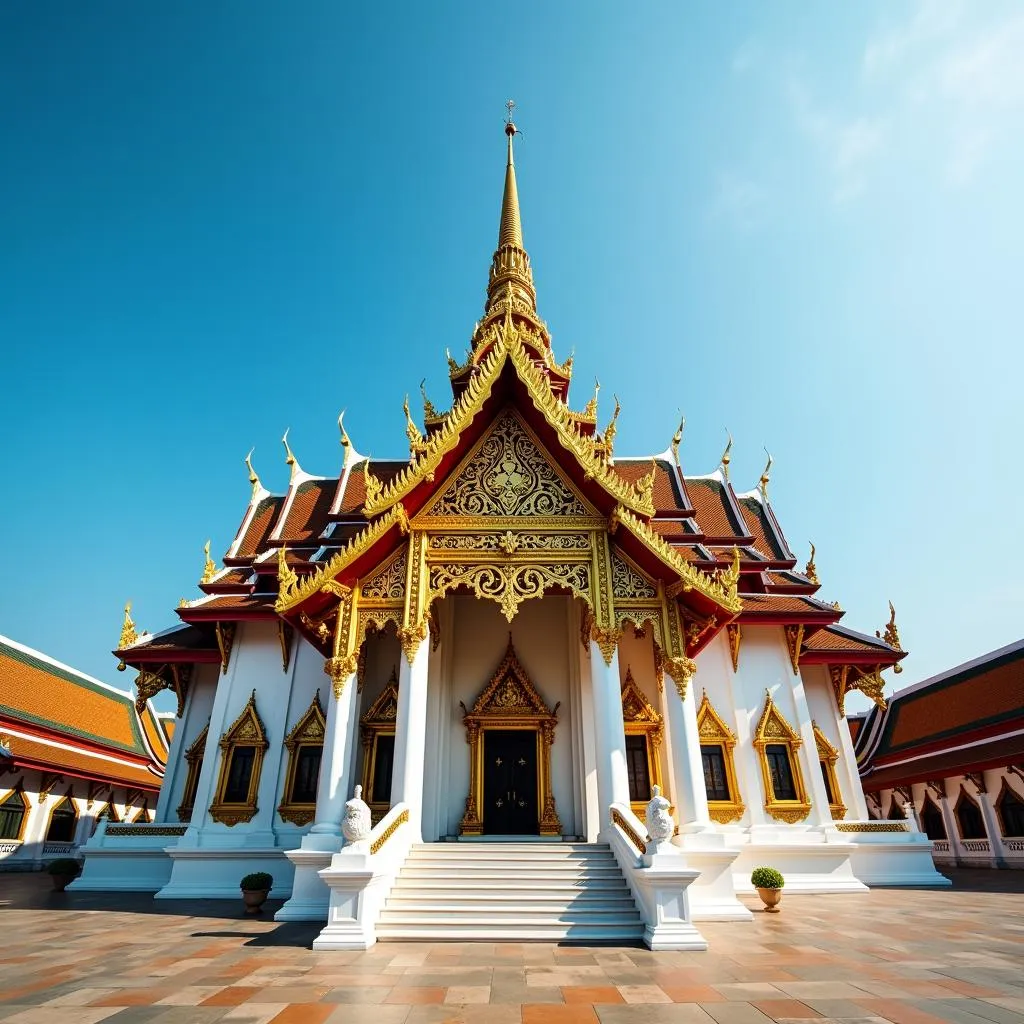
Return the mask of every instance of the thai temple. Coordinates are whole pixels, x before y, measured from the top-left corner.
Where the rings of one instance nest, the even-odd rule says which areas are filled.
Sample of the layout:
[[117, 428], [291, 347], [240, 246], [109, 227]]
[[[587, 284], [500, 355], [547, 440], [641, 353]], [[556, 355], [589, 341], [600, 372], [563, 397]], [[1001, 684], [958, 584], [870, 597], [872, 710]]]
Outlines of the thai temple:
[[269, 493], [247, 459], [252, 491], [222, 568], [207, 557], [200, 597], [177, 608], [180, 625], [141, 639], [127, 616], [117, 657], [136, 671], [139, 701], [172, 689], [179, 719], [153, 824], [96, 830], [76, 889], [138, 889], [166, 898], [235, 897], [247, 871], [270, 871], [280, 919], [323, 921], [317, 949], [365, 948], [378, 939], [642, 941], [657, 949], [702, 949], [701, 920], [747, 920], [751, 868], [768, 864], [784, 872], [787, 893], [847, 892], [878, 884], [941, 885], [930, 842], [913, 819], [870, 820], [845, 717], [845, 698], [855, 689], [884, 704], [882, 672], [903, 659], [894, 614], [880, 637], [840, 626], [844, 611], [819, 599], [814, 558], [800, 571], [768, 498], [768, 469], [755, 489], [737, 493], [729, 477], [730, 449], [710, 475], [686, 472], [679, 430], [658, 455], [628, 456], [616, 451], [618, 402], [609, 423], [598, 425], [596, 394], [578, 410], [569, 401], [573, 365], [553, 353], [523, 236], [510, 119], [498, 242], [489, 270], [485, 307], [462, 362], [447, 355], [452, 394], [448, 409], [425, 400], [421, 426], [405, 406], [408, 459], [374, 462], [359, 453], [340, 419], [341, 471], [322, 477], [305, 472], [284, 437], [290, 481], [286, 494]]

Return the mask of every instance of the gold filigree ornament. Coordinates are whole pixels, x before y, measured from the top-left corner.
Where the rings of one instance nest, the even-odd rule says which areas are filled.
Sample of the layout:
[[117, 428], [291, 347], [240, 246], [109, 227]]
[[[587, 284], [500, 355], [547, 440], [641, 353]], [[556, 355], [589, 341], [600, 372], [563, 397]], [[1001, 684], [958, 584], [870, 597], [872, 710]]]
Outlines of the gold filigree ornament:
[[283, 545], [278, 550], [277, 576], [279, 584], [279, 594], [284, 594], [295, 589], [298, 583], [298, 575], [292, 570], [287, 561], [287, 546]]
[[815, 561], [815, 546], [812, 541], [810, 544], [810, 556], [804, 568], [804, 575], [812, 584], [819, 585], [819, 579], [817, 573]]
[[339, 700], [343, 694], [348, 680], [356, 673], [358, 666], [358, 652], [353, 652], [349, 654], [325, 659], [324, 666], [325, 673], [331, 678], [334, 697]]
[[[884, 640], [884, 642], [897, 651], [902, 650], [901, 640], [896, 622], [896, 613], [892, 601], [889, 601], [890, 616], [889, 620], [884, 629], [884, 633], [876, 630], [876, 637]], [[903, 671], [902, 666], [897, 664], [892, 667], [895, 674], [899, 674]]]
[[404, 626], [398, 630], [399, 641], [408, 663], [412, 664], [420, 645], [426, 638], [428, 634], [428, 621], [424, 620]]
[[[122, 650], [132, 646], [138, 642], [139, 636], [135, 623], [131, 616], [131, 601], [127, 601], [124, 607], [123, 613], [124, 617], [122, 623], [118, 645], [118, 650]], [[120, 661], [117, 667], [118, 671], [124, 671], [126, 668], [126, 662]]]
[[424, 449], [424, 437], [412, 419], [410, 413], [408, 396], [406, 394], [403, 405], [403, 409], [406, 419], [406, 434], [408, 439], [410, 451], [410, 455], [414, 456]]

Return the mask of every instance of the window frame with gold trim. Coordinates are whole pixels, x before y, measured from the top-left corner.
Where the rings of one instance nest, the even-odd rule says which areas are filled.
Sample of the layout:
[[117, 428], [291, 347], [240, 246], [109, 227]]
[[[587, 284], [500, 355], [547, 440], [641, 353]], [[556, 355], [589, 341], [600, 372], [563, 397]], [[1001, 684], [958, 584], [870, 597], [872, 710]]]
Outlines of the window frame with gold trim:
[[[277, 809], [279, 816], [284, 820], [301, 827], [310, 824], [315, 817], [316, 796], [319, 786], [319, 776], [322, 769], [322, 756], [325, 734], [326, 720], [318, 688], [309, 706], [289, 733], [284, 742], [288, 757], [285, 781], [282, 793], [282, 800]], [[321, 759], [317, 769], [317, 784], [313, 787], [313, 801], [298, 800], [294, 789], [299, 778], [299, 769], [304, 752], [313, 749], [320, 749]]]
[[[717, 800], [707, 797], [709, 817], [721, 824], [727, 824], [740, 820], [745, 812], [745, 805], [740, 798], [734, 759], [734, 753], [737, 742], [736, 734], [729, 728], [704, 691], [697, 713], [697, 727], [703, 767], [704, 747], [717, 747], [722, 757], [728, 800]], [[705, 788], [707, 792], [707, 776], [705, 771], [704, 778]]]
[[[805, 820], [809, 814], [812, 806], [805, 785], [799, 754], [803, 741], [776, 706], [770, 691], [766, 689], [764, 707], [754, 734], [753, 745], [757, 752], [765, 797], [764, 810], [773, 818], [792, 824]], [[770, 761], [772, 747], [782, 747], [785, 752], [794, 797], [779, 798], [776, 793]]]
[[846, 816], [847, 808], [842, 802], [842, 791], [840, 787], [836, 767], [839, 757], [839, 751], [826, 737], [816, 722], [812, 721], [812, 726], [815, 738], [818, 760], [826, 790], [826, 795], [829, 799], [830, 812], [833, 820], [841, 820]]
[[668, 796], [664, 789], [660, 763], [660, 749], [664, 735], [663, 718], [650, 703], [632, 676], [631, 668], [627, 665], [627, 673], [621, 689], [624, 731], [627, 738], [631, 736], [643, 736], [647, 766], [647, 780], [650, 793], [646, 799], [630, 799], [631, 810], [643, 819], [655, 785], [661, 787], [663, 795]]
[[398, 684], [397, 671], [393, 669], [387, 684], [360, 719], [361, 739], [363, 750], [362, 777], [363, 798], [371, 810], [371, 824], [377, 824], [390, 809], [390, 779], [387, 799], [382, 799], [382, 794], [376, 793], [377, 762], [381, 738], [389, 737], [394, 740], [396, 727], [398, 698]]
[[[220, 753], [218, 779], [214, 799], [207, 811], [213, 820], [230, 827], [242, 822], [251, 821], [258, 811], [257, 797], [264, 757], [269, 745], [264, 727], [256, 708], [256, 692], [254, 688], [251, 696], [240, 714], [219, 740]], [[253, 753], [247, 783], [245, 799], [241, 800], [229, 799], [232, 769], [238, 750], [252, 747]]]
[[[80, 817], [79, 810], [74, 800], [73, 787], [69, 787], [65, 794], [49, 809], [43, 840], [44, 844], [52, 843], [75, 844]], [[51, 837], [50, 832], [53, 826], [55, 816], [66, 803], [69, 807], [73, 818], [70, 838], [64, 839]]]
[[22, 812], [18, 829], [18, 835], [0, 838], [1, 842], [23, 842], [32, 808], [30, 801], [24, 790], [23, 779], [19, 779], [15, 785], [0, 801], [0, 812], [14, 796], [20, 798], [22, 805]]
[[181, 802], [175, 812], [179, 821], [184, 822], [191, 821], [209, 732], [209, 721], [207, 723], [186, 750], [184, 757], [187, 768], [185, 783], [182, 792]]
[[1005, 774], [1000, 782], [1002, 782], [999, 794], [993, 803], [1001, 836], [1010, 839], [1016, 839], [1024, 837], [1024, 829], [1017, 832], [1008, 832], [1003, 812], [1003, 802], [1008, 795], [1024, 807], [1024, 796], [1015, 790], [1010, 784]]

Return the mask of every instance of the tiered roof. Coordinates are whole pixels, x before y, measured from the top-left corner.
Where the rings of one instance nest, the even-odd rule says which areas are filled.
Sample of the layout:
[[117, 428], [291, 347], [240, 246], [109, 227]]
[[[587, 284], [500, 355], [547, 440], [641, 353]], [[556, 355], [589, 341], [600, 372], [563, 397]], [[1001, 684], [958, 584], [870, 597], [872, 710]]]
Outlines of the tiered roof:
[[[278, 496], [265, 491], [249, 462], [252, 496], [221, 572], [200, 586], [206, 595], [177, 609], [182, 620], [198, 630], [179, 660], [217, 660], [218, 646], [211, 623], [276, 618], [282, 610], [277, 575], [281, 561], [301, 581], [367, 569], [360, 558], [379, 558], [384, 543], [397, 543], [401, 518], [422, 510], [434, 489], [474, 444], [504, 404], [513, 403], [599, 514], [626, 526], [626, 541], [654, 567], [651, 575], [670, 581], [684, 573], [690, 583], [687, 600], [704, 601], [704, 614], [714, 615], [719, 629], [730, 621], [802, 626], [803, 654], [815, 660], [827, 654], [882, 669], [904, 657], [898, 645], [834, 627], [845, 613], [815, 596], [819, 586], [811, 565], [801, 573], [769, 501], [767, 467], [757, 490], [737, 494], [728, 478], [729, 448], [720, 467], [708, 475], [684, 475], [679, 456], [682, 425], [667, 452], [641, 458], [614, 456], [617, 410], [606, 430], [598, 431], [596, 395], [581, 412], [568, 407], [571, 360], [561, 365], [553, 357], [547, 325], [539, 318], [531, 266], [524, 247], [512, 147], [515, 125], [507, 123], [508, 151], [498, 245], [490, 270], [484, 316], [474, 329], [468, 354], [462, 364], [448, 356], [454, 405], [441, 413], [424, 397], [424, 430], [407, 418], [410, 459], [371, 463], [356, 451], [339, 421], [346, 458], [339, 474], [317, 478], [302, 471], [285, 438], [286, 459], [292, 470], [287, 492]], [[127, 662], [140, 665], [176, 660], [164, 649], [156, 653], [150, 640], [116, 652]], [[724, 598], [716, 580], [739, 552], [739, 602]]]
[[159, 788], [168, 754], [174, 723], [156, 713], [150, 704], [137, 712], [132, 696], [5, 637], [0, 637], [0, 732], [17, 768], [28, 768], [155, 791]]
[[871, 791], [1015, 764], [1024, 771], [1024, 639], [939, 674], [893, 695], [886, 709], [872, 708], [852, 730], [864, 789]]

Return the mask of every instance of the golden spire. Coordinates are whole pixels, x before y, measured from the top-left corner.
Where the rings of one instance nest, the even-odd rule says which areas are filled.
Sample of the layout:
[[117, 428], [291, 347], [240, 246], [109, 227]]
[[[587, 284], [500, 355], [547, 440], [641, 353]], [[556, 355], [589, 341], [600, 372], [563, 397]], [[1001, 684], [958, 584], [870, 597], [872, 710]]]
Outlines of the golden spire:
[[209, 538], [203, 548], [205, 560], [204, 568], [201, 579], [201, 583], [208, 583], [213, 579], [217, 572], [217, 568], [215, 563], [210, 557], [210, 552], [211, 542]]
[[805, 566], [804, 574], [813, 584], [818, 585], [820, 581], [817, 574], [815, 560], [815, 546], [813, 542], [810, 542], [810, 557]]
[[254, 501], [262, 488], [261, 483], [257, 474], [253, 467], [251, 458], [255, 448], [251, 448], [244, 460], [244, 462], [248, 469], [249, 475], [249, 481], [252, 487], [252, 498]]
[[289, 445], [288, 436], [290, 428], [287, 428], [282, 439], [286, 454], [286, 464], [290, 466], [291, 470], [290, 477], [290, 482], [293, 482], [296, 476], [302, 472], [301, 468]]
[[763, 500], [768, 501], [768, 486], [770, 478], [770, 470], [773, 463], [773, 458], [766, 448], [767, 462], [760, 478], [758, 486]]
[[[127, 601], [124, 607], [124, 617], [118, 644], [118, 650], [124, 649], [133, 645], [138, 642], [139, 636], [135, 624], [131, 616], [131, 601]], [[127, 664], [123, 661], [119, 661], [117, 668], [118, 671], [125, 671]]]
[[422, 434], [412, 419], [410, 412], [408, 395], [406, 395], [404, 400], [403, 407], [407, 423], [406, 432], [409, 443], [411, 457], [424, 448], [424, 439]]
[[419, 387], [423, 404], [424, 416], [425, 419], [435, 419], [439, 418], [438, 411], [428, 397], [425, 388], [425, 378], [421, 379]]
[[298, 582], [298, 576], [287, 563], [287, 548], [284, 544], [278, 551], [277, 577], [279, 582], [279, 590], [282, 595], [288, 591], [294, 589]]
[[339, 414], [338, 421], [338, 426], [340, 434], [340, 445], [346, 449], [346, 453], [351, 449], [352, 443], [344, 426], [343, 419], [346, 410], [342, 410]]
[[497, 249], [493, 258], [489, 278], [486, 313], [490, 314], [502, 302], [510, 311], [513, 299], [525, 304], [531, 314], [536, 315], [536, 300], [529, 258], [524, 248], [512, 139], [519, 132], [511, 117], [515, 104], [510, 99], [506, 105], [509, 113], [504, 130], [507, 137], [507, 159]]
[[[891, 647], [897, 650], [902, 650], [901, 640], [896, 622], [896, 614], [894, 606], [890, 599], [889, 603], [890, 615], [889, 620], [885, 627], [884, 632], [876, 631], [876, 637], [880, 638]], [[901, 665], [897, 664], [893, 668], [894, 673], [899, 674], [903, 670]]]
[[721, 457], [720, 463], [725, 481], [729, 482], [729, 465], [731, 461], [731, 452], [733, 445], [733, 439], [731, 433], [727, 428], [728, 441], [725, 449]]
[[588, 402], [584, 410], [584, 416], [592, 420], [596, 420], [599, 394], [601, 386], [599, 380], [595, 377], [595, 388], [593, 397]]

